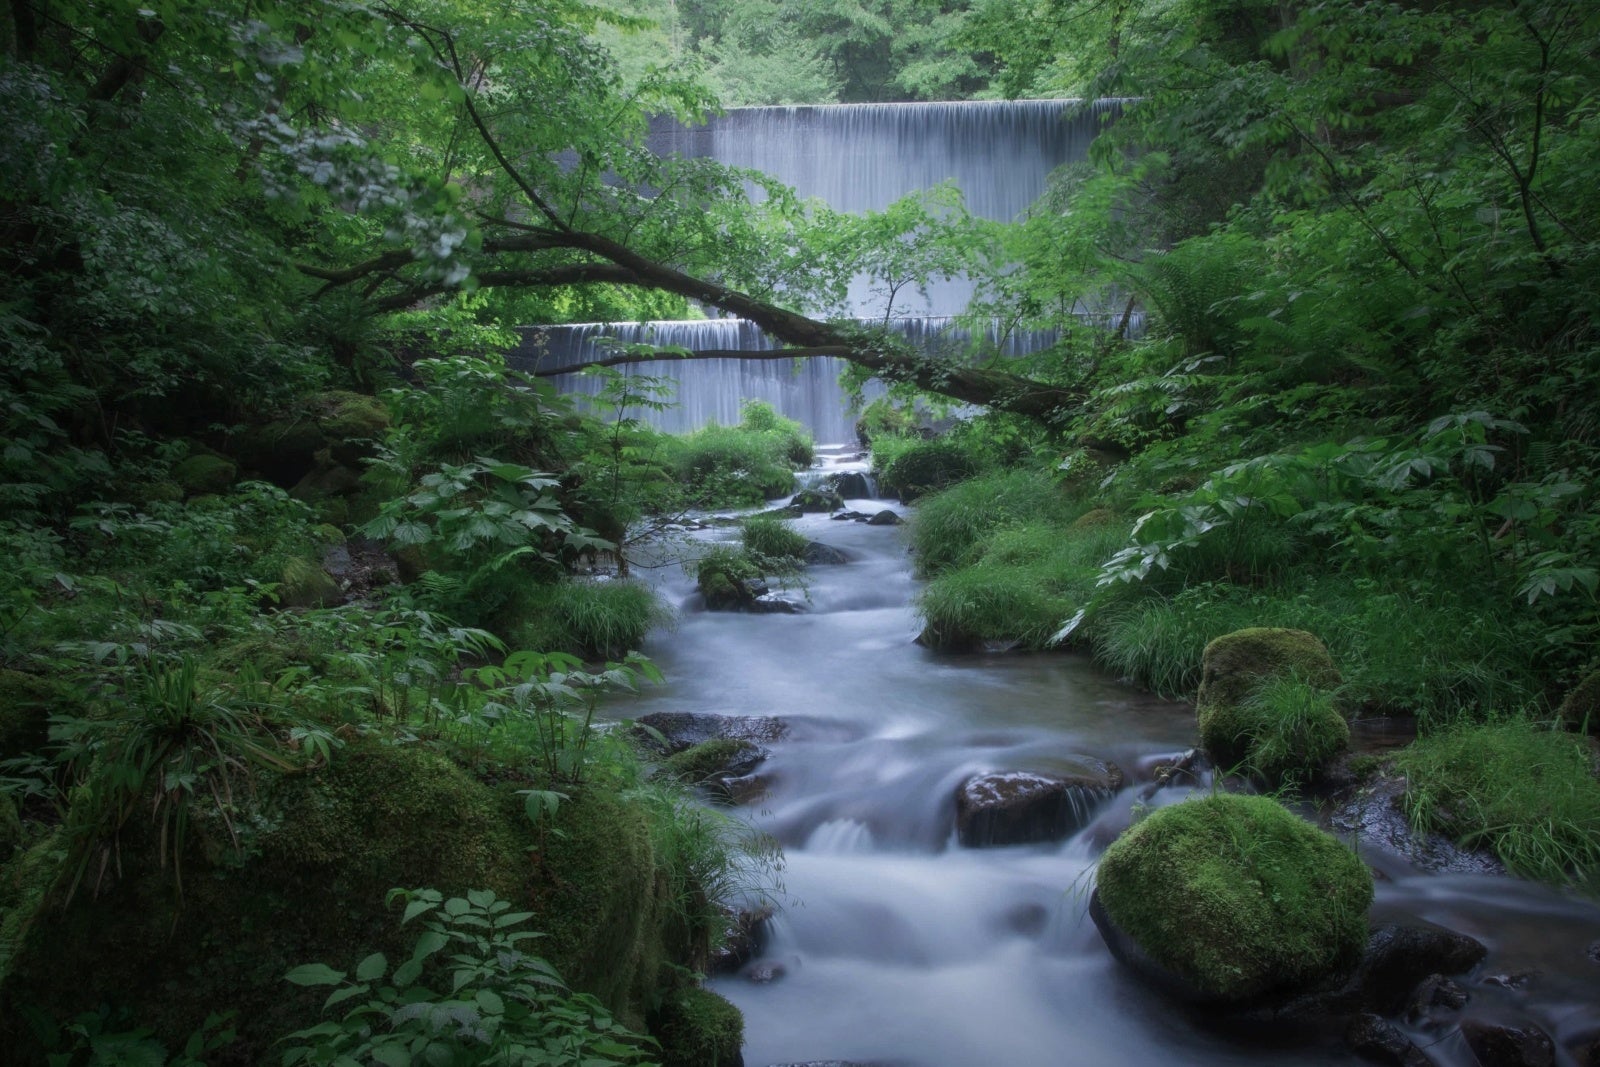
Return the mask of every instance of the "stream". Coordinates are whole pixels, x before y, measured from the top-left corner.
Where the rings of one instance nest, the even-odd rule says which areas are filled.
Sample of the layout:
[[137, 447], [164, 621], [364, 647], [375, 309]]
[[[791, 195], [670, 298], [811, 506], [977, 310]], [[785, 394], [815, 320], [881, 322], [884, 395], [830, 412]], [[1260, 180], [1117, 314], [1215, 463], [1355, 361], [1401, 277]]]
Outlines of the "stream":
[[[745, 1061], [750, 1067], [828, 1061], [913, 1067], [1041, 1067], [1068, 1064], [1361, 1064], [1334, 1034], [1219, 1032], [1155, 994], [1113, 961], [1086, 912], [1095, 856], [1132, 816], [1137, 787], [1104, 802], [1089, 826], [1065, 842], [975, 849], [956, 844], [954, 792], [972, 774], [1011, 770], [1052, 771], [1082, 754], [1116, 762], [1134, 785], [1158, 757], [1180, 753], [1196, 744], [1193, 711], [1111, 678], [1080, 655], [937, 656], [912, 642], [919, 628], [904, 530], [808, 515], [793, 524], [807, 537], [844, 551], [849, 563], [808, 568], [801, 615], [707, 613], [681, 567], [660, 567], [651, 578], [680, 615], [675, 628], [654, 633], [645, 646], [668, 680], [614, 710], [620, 717], [672, 711], [780, 717], [791, 725], [760, 770], [767, 793], [736, 810], [783, 845], [782, 907], [756, 962], [707, 984], [739, 1006], [746, 1019]], [[1469, 934], [1489, 946], [1489, 958], [1458, 981], [1472, 997], [1465, 1011], [1474, 1018], [1536, 1024], [1555, 1040], [1555, 1064], [1577, 1067], [1600, 1063], [1588, 1047], [1600, 1034], [1600, 906], [1506, 876], [1427, 874], [1357, 841], [1379, 878], [1373, 922], [1420, 918]], [[1439, 1067], [1471, 1067], [1478, 1062], [1455, 1027], [1401, 1022], [1397, 1025]], [[863, 469], [849, 453], [823, 456], [829, 470]], [[1154, 794], [1151, 804], [1177, 803], [1189, 790], [1173, 787]], [[845, 506], [869, 513], [893, 506], [887, 501], [851, 500]], [[722, 527], [700, 536], [732, 541], [738, 529]]]

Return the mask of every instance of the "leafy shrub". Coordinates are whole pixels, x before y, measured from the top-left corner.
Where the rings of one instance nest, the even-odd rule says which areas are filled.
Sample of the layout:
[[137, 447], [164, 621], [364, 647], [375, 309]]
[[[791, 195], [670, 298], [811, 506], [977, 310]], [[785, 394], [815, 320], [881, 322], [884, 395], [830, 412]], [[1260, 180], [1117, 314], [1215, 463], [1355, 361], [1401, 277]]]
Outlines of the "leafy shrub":
[[944, 439], [932, 439], [914, 443], [899, 452], [882, 467], [874, 466], [879, 472], [879, 483], [882, 488], [897, 494], [904, 503], [955, 484], [976, 474], [980, 468], [978, 462], [960, 444]]
[[1600, 782], [1595, 778], [1589, 754], [1581, 740], [1521, 719], [1477, 724], [1460, 724], [1421, 738], [1401, 752], [1395, 764], [1408, 778], [1404, 806], [1416, 826], [1446, 833], [1466, 846], [1488, 846], [1515, 873], [1559, 884], [1577, 884], [1600, 891]]
[[402, 925], [427, 915], [410, 957], [394, 968], [381, 952], [366, 956], [348, 973], [317, 963], [295, 967], [285, 978], [298, 986], [334, 986], [324, 1006], [348, 1005], [337, 1018], [287, 1035], [283, 1066], [331, 1067], [349, 1063], [480, 1065], [510, 1067], [536, 1062], [616, 1065], [647, 1062], [652, 1039], [626, 1029], [594, 996], [570, 991], [550, 962], [526, 952], [525, 943], [541, 935], [518, 929], [533, 913], [510, 911], [511, 905], [485, 889], [446, 899], [435, 890], [392, 890], [388, 899], [405, 901]]

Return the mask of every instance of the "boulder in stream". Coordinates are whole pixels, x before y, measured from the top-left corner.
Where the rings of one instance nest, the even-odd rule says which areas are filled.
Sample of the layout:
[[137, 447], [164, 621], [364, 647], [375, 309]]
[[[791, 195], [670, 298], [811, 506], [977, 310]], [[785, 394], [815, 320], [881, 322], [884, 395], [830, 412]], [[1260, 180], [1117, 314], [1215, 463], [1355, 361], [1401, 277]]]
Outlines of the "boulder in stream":
[[956, 826], [959, 843], [968, 847], [986, 847], [1062, 839], [1088, 822], [1095, 805], [1113, 794], [1122, 785], [1123, 773], [1113, 764], [1085, 756], [1081, 774], [1047, 775], [1018, 771], [983, 774], [966, 780], [956, 791]]
[[900, 525], [903, 521], [899, 514], [891, 509], [883, 509], [865, 520], [867, 525], [874, 526], [889, 526]]
[[843, 500], [839, 493], [825, 488], [803, 489], [793, 497], [787, 506], [792, 509], [797, 508], [803, 513], [819, 512], [824, 513], [836, 512], [843, 509]]
[[802, 560], [808, 565], [839, 565], [849, 562], [849, 557], [842, 551], [831, 546], [814, 541], [808, 541], [803, 549]]
[[858, 471], [846, 471], [828, 475], [823, 481], [822, 485], [842, 498], [871, 498], [874, 494], [870, 483], [866, 475]]
[[635, 722], [633, 733], [635, 740], [649, 751], [657, 755], [671, 755], [713, 739], [739, 740], [762, 746], [781, 740], [788, 735], [790, 727], [784, 719], [767, 716], [724, 715], [695, 712], [658, 712], [639, 717]]
[[1461, 1031], [1481, 1067], [1556, 1067], [1556, 1050], [1551, 1037], [1540, 1028], [1528, 1021], [1515, 1024], [1469, 1019], [1461, 1023]]
[[1305, 781], [1348, 746], [1349, 727], [1333, 703], [1331, 691], [1341, 679], [1322, 642], [1306, 631], [1256, 626], [1215, 638], [1203, 651], [1201, 682], [1195, 700], [1201, 743], [1214, 763], [1224, 768], [1240, 765], [1273, 788], [1290, 779]]
[[1156, 987], [1185, 1002], [1236, 1007], [1329, 986], [1355, 970], [1367, 943], [1366, 915], [1373, 896], [1373, 878], [1359, 858], [1338, 839], [1306, 823], [1271, 798], [1221, 793], [1157, 809], [1113, 843], [1103, 855], [1089, 911], [1113, 955]]

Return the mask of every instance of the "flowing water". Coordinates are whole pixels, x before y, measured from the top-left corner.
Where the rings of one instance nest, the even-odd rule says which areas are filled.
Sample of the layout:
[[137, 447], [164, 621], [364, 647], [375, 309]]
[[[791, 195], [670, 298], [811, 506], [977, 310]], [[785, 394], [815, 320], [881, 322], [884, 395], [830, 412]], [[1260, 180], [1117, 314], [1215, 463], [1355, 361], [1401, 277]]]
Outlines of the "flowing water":
[[[845, 551], [849, 563], [808, 569], [805, 614], [760, 616], [702, 611], [690, 578], [674, 567], [656, 572], [661, 591], [681, 610], [677, 628], [654, 635], [646, 646], [668, 681], [616, 710], [620, 716], [672, 711], [783, 717], [792, 727], [760, 770], [769, 792], [737, 811], [783, 844], [785, 901], [761, 957], [742, 972], [711, 983], [745, 1013], [749, 1066], [832, 1060], [925, 1067], [1056, 1067], [1079, 1064], [1335, 1064], [1359, 1062], [1329, 1034], [1218, 1034], [1161, 999], [1114, 963], [1084, 911], [1097, 847], [1130, 819], [1137, 788], [1105, 801], [1088, 829], [1059, 844], [970, 849], [955, 843], [953, 793], [965, 778], [978, 772], [1019, 769], [1047, 772], [1082, 754], [1112, 760], [1129, 773], [1196, 743], [1192, 710], [1122, 684], [1075, 655], [937, 656], [915, 645], [914, 583], [901, 530], [809, 515], [795, 523], [807, 536]], [[1564, 1066], [1600, 1018], [1600, 968], [1585, 952], [1600, 935], [1600, 908], [1511, 878], [1424, 875], [1392, 857], [1370, 856], [1380, 873], [1374, 920], [1419, 917], [1471, 934], [1490, 946], [1490, 958], [1461, 982], [1473, 996], [1468, 1010], [1485, 1017], [1532, 1020], [1556, 1038]], [[1460, 1036], [1408, 1031], [1439, 1065], [1467, 1067], [1475, 1063]], [[864, 499], [846, 505], [868, 513], [890, 505]], [[1167, 788], [1152, 803], [1176, 802], [1184, 791]]]

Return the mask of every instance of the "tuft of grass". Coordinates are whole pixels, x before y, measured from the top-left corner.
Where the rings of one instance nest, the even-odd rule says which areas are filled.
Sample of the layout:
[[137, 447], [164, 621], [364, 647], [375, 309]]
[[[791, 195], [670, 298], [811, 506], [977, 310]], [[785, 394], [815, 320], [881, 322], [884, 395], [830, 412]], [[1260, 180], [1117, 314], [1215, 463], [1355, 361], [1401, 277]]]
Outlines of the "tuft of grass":
[[744, 519], [741, 531], [745, 551], [758, 559], [779, 561], [784, 560], [793, 561], [802, 559], [808, 540], [780, 517], [765, 515], [757, 515]]
[[619, 659], [640, 647], [649, 630], [672, 620], [668, 607], [646, 586], [634, 581], [564, 581], [530, 588], [522, 605], [522, 617], [512, 631], [516, 644], [529, 650], [569, 652], [588, 659]]
[[1406, 811], [1416, 827], [1444, 832], [1465, 846], [1488, 846], [1514, 873], [1548, 882], [1581, 886], [1590, 892], [1600, 891], [1600, 790], [1585, 743], [1569, 734], [1549, 730], [1524, 719], [1458, 725], [1418, 739], [1399, 754], [1395, 765], [1407, 776]]
[[1087, 508], [1061, 491], [1046, 473], [1034, 471], [1006, 471], [977, 476], [923, 499], [912, 521], [911, 537], [919, 572], [928, 577], [973, 562], [983, 553], [991, 537], [1002, 530], [1028, 525], [1065, 527]]
[[1239, 704], [1217, 712], [1211, 728], [1243, 746], [1247, 768], [1273, 788], [1308, 780], [1324, 765], [1349, 745], [1349, 726], [1335, 706], [1334, 694], [1300, 675], [1291, 673], [1261, 678]]

